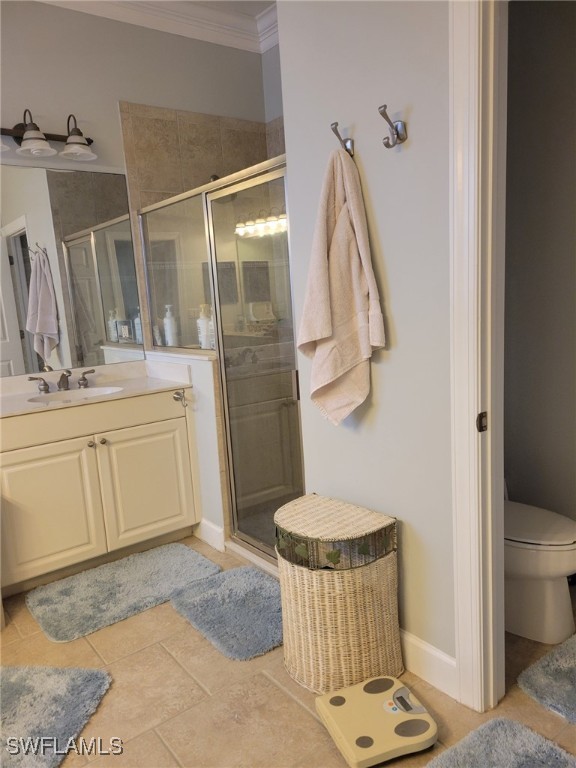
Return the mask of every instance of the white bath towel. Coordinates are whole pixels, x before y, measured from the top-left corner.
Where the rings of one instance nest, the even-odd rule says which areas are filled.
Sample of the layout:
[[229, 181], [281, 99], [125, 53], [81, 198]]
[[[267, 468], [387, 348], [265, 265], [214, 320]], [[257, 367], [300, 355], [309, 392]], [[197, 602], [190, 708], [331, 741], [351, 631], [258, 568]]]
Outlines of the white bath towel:
[[371, 261], [366, 217], [358, 171], [352, 159], [344, 149], [332, 152], [322, 190], [312, 248], [303, 312], [298, 337], [298, 348], [312, 360], [311, 399], [331, 422], [337, 425], [367, 398], [370, 387], [369, 361], [373, 350], [385, 346], [384, 322]]
[[58, 320], [56, 300], [48, 258], [44, 250], [37, 250], [32, 263], [26, 329], [34, 335], [34, 349], [45, 361], [49, 358], [51, 351], [59, 344]]

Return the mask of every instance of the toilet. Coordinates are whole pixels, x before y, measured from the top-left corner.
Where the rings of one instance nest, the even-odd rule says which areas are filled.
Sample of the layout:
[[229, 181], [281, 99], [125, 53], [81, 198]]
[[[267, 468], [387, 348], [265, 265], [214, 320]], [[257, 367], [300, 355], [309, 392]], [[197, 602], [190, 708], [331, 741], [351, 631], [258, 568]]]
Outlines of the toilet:
[[576, 521], [552, 511], [529, 505], [506, 500], [504, 504], [504, 519], [505, 621], [506, 631], [536, 641], [549, 644], [559, 644], [575, 633], [575, 625], [567, 577], [576, 573]]

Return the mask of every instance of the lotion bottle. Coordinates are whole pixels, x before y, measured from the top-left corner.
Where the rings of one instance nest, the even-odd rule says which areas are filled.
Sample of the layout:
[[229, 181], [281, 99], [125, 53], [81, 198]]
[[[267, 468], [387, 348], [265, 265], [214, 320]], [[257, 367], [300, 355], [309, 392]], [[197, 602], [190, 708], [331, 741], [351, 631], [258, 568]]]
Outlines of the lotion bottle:
[[117, 315], [117, 309], [109, 309], [108, 330], [109, 340], [112, 342], [118, 342], [118, 331], [116, 323]]
[[166, 309], [166, 313], [164, 319], [164, 328], [165, 346], [177, 346], [177, 332], [176, 319], [172, 312], [172, 305], [165, 305]]
[[140, 314], [140, 309], [138, 306], [137, 312], [134, 318], [134, 330], [135, 340], [137, 344], [142, 344], [143, 342], [141, 321]]
[[210, 327], [211, 321], [209, 305], [203, 303], [200, 307], [200, 315], [197, 321], [198, 335], [200, 346], [203, 349], [210, 349]]

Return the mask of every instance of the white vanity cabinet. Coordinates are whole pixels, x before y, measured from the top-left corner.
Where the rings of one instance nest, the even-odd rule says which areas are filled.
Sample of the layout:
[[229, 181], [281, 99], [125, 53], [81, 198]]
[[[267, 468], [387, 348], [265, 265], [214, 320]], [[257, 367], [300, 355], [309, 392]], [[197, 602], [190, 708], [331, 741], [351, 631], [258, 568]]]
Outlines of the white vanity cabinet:
[[2, 559], [2, 584], [6, 586], [102, 555], [108, 552], [191, 526], [196, 520], [193, 492], [187, 408], [173, 398], [173, 391], [152, 394], [2, 419], [2, 451], [0, 455]]

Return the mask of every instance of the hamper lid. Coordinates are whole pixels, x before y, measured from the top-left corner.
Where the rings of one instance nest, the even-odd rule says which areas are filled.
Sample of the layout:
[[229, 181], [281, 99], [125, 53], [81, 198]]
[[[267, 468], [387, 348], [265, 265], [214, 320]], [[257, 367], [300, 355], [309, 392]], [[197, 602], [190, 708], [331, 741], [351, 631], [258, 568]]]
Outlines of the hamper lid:
[[276, 511], [274, 521], [277, 526], [298, 536], [321, 541], [356, 539], [384, 528], [396, 522], [395, 518], [379, 513], [339, 500], [314, 494], [309, 494], [285, 504]]

